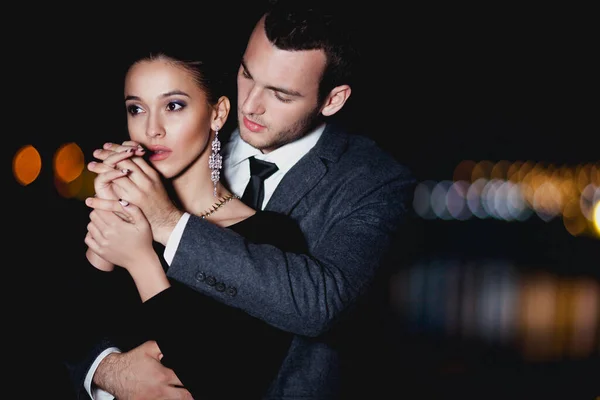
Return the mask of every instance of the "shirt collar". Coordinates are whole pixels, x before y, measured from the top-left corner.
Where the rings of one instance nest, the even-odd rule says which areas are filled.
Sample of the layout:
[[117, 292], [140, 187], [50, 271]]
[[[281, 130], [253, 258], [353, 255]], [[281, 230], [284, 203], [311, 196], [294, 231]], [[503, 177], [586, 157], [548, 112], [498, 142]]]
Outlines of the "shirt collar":
[[278, 167], [280, 171], [287, 171], [315, 145], [324, 131], [326, 123], [322, 123], [313, 130], [299, 139], [291, 142], [267, 154], [263, 154], [259, 151], [241, 139], [238, 127], [233, 133], [228, 147], [226, 150], [229, 156], [230, 161], [229, 165], [234, 166], [244, 161], [250, 157], [254, 156], [258, 159], [275, 163]]

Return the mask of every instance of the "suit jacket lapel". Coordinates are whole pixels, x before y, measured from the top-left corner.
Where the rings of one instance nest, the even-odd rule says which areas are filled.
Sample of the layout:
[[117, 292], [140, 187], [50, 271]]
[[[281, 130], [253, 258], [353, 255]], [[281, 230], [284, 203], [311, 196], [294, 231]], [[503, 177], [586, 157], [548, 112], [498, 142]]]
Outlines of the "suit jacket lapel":
[[348, 138], [339, 128], [331, 124], [327, 124], [325, 130], [316, 145], [289, 170], [277, 187], [265, 208], [267, 210], [288, 214], [298, 203], [325, 175], [327, 171], [326, 161], [336, 162], [346, 148]]

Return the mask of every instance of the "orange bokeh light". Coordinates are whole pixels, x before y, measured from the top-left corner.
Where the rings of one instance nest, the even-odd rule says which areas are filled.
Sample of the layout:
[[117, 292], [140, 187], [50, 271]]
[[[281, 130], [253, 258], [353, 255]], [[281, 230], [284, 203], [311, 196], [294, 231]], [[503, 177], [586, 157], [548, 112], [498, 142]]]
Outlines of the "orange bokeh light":
[[35, 147], [31, 145], [25, 145], [17, 151], [13, 159], [13, 173], [17, 181], [24, 186], [28, 185], [34, 181], [39, 176], [41, 169], [41, 156]]
[[81, 175], [84, 167], [84, 155], [80, 147], [75, 143], [68, 143], [61, 146], [56, 152], [54, 158], [54, 170], [56, 178], [66, 183], [72, 182]]

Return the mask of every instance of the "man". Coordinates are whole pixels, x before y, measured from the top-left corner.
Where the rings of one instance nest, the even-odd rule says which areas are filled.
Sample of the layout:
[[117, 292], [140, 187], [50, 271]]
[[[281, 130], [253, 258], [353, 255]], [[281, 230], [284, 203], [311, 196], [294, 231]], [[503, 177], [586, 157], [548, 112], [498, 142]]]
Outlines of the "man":
[[[242, 238], [201, 218], [178, 211], [171, 203], [159, 204], [151, 189], [139, 190], [135, 198], [125, 198], [125, 192], [117, 194], [141, 209], [150, 222], [155, 240], [166, 246], [165, 257], [170, 264], [168, 276], [226, 304], [243, 310], [278, 328], [295, 334], [292, 345], [276, 379], [265, 397], [271, 399], [295, 398], [320, 399], [338, 398], [342, 394], [343, 358], [339, 348], [356, 332], [347, 330], [356, 310], [371, 290], [384, 260], [407, 217], [414, 181], [409, 171], [364, 136], [347, 134], [340, 126], [325, 121], [342, 110], [351, 95], [355, 52], [345, 35], [349, 28], [327, 13], [299, 2], [278, 3], [258, 21], [248, 41], [237, 76], [239, 127], [232, 133], [225, 152], [224, 174], [230, 190], [244, 199], [250, 176], [252, 158], [276, 164], [276, 171], [257, 186], [263, 196], [254, 206], [290, 215], [300, 224], [310, 248], [309, 256], [274, 250], [272, 246], [248, 245]], [[88, 373], [98, 387], [124, 398], [150, 383], [139, 378], [143, 374], [169, 375], [162, 382], [172, 385], [176, 378], [159, 363], [155, 345], [147, 343], [140, 348], [122, 354], [109, 352], [98, 359]], [[118, 146], [113, 144], [94, 154], [104, 161]], [[91, 207], [105, 208], [103, 201], [92, 201]], [[118, 179], [130, 179], [135, 185], [135, 176]], [[105, 211], [124, 211], [120, 207]], [[377, 112], [367, 114], [377, 119]]]

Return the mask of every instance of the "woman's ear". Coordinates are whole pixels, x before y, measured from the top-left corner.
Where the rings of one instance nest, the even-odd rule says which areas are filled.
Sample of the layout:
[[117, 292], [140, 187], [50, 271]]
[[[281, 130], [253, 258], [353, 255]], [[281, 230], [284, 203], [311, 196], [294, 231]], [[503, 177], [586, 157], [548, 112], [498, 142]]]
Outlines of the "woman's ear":
[[211, 126], [213, 130], [220, 130], [225, 124], [228, 118], [230, 110], [230, 99], [226, 96], [221, 96], [218, 101], [213, 110], [212, 117], [212, 121]]

